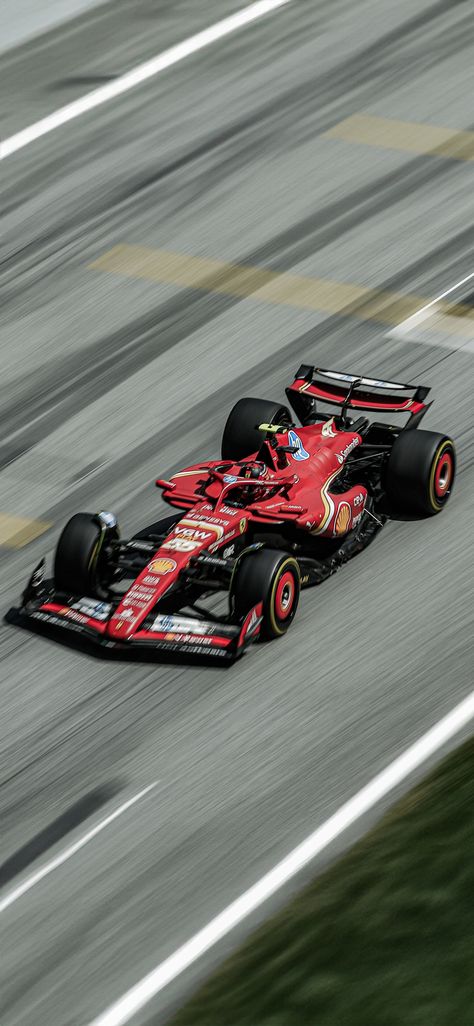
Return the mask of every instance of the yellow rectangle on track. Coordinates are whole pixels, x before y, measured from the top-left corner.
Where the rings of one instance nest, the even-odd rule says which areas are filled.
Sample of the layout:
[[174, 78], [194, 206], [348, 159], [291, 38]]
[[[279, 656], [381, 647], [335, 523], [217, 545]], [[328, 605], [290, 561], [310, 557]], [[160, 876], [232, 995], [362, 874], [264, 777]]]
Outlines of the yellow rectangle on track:
[[13, 515], [0, 512], [0, 546], [13, 549], [21, 549], [35, 539], [47, 531], [52, 525], [46, 522]]
[[336, 125], [324, 134], [325, 138], [339, 139], [344, 141], [423, 155], [428, 155], [463, 161], [474, 161], [474, 132], [466, 131], [458, 131], [450, 128], [385, 118], [362, 114], [355, 114]]
[[[92, 269], [115, 274], [128, 278], [168, 284], [214, 293], [331, 314], [349, 315], [391, 326], [406, 320], [426, 304], [428, 297], [402, 294], [358, 285], [270, 270], [263, 268], [236, 264], [173, 252], [123, 244], [115, 247], [88, 266]], [[456, 307], [464, 315], [453, 319], [448, 333], [471, 339], [474, 335], [474, 309], [467, 307]], [[452, 303], [445, 308], [453, 312]]]

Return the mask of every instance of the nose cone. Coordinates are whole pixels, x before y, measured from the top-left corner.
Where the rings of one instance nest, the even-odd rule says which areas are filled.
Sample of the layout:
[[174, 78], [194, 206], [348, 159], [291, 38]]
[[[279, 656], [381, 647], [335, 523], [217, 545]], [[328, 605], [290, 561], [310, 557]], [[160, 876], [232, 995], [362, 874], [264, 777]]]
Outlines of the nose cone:
[[138, 629], [161, 596], [165, 593], [176, 578], [180, 568], [176, 559], [165, 554], [158, 552], [137, 578], [123, 597], [119, 605], [108, 623], [107, 634], [110, 638], [116, 641], [126, 641]]

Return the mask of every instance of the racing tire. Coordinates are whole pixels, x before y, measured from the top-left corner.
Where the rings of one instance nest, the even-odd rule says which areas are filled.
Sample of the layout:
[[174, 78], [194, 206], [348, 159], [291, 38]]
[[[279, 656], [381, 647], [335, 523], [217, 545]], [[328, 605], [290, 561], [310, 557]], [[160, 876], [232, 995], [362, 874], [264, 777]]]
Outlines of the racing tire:
[[[108, 559], [104, 543], [107, 536], [110, 532], [101, 525], [98, 517], [93, 514], [81, 512], [74, 515], [64, 527], [57, 544], [54, 560], [54, 578], [56, 591], [68, 594], [103, 599], [108, 596], [108, 586], [114, 572]], [[115, 527], [113, 534], [118, 538], [118, 531]]]
[[262, 619], [259, 636], [261, 640], [270, 640], [284, 635], [292, 623], [297, 609], [301, 586], [301, 577], [298, 562], [293, 556], [269, 549], [262, 548], [242, 554], [235, 567], [230, 588], [230, 602], [232, 615], [239, 620], [243, 619], [254, 606], [261, 602], [263, 606]]
[[456, 454], [454, 444], [450, 438], [438, 433], [420, 430], [408, 430], [397, 437], [393, 445], [388, 462], [386, 477], [386, 489], [391, 503], [398, 512], [424, 517], [436, 515], [444, 508], [450, 496], [455, 476], [456, 466]]
[[290, 425], [292, 421], [290, 412], [286, 406], [276, 402], [255, 398], [242, 398], [235, 404], [230, 413], [224, 428], [221, 447], [222, 459], [236, 462], [246, 458], [255, 453], [259, 450], [264, 437], [258, 426], [263, 423], [284, 424]]

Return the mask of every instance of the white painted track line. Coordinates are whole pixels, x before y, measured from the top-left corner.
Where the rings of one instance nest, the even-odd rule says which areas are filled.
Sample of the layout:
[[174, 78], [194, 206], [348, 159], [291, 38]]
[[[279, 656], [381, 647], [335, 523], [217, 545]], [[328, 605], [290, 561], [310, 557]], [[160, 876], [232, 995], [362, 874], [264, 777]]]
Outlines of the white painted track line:
[[293, 0], [258, 0], [253, 3], [141, 64], [107, 84], [92, 91], [29, 126], [0, 143], [0, 159], [4, 159], [39, 138], [49, 133], [70, 121], [110, 101], [152, 78], [173, 65], [219, 40], [287, 4]]
[[474, 717], [474, 691], [347, 802], [341, 808], [254, 885], [232, 903], [169, 957], [161, 963], [94, 1020], [88, 1026], [123, 1026], [164, 988], [282, 887], [322, 851], [467, 725]]
[[[433, 333], [429, 337], [417, 336], [416, 330], [432, 316], [436, 316], [438, 304], [450, 295], [460, 289], [474, 278], [474, 271], [466, 276], [430, 301], [405, 320], [397, 325], [387, 333], [385, 337], [403, 341], [413, 341], [458, 351], [474, 352], [474, 340], [456, 341], [449, 337], [443, 337], [442, 326], [443, 321], [449, 320], [449, 315], [442, 313], [440, 318], [441, 326], [433, 328]], [[411, 339], [406, 337], [411, 335]]]
[[68, 847], [17, 886], [0, 901], [0, 912], [4, 911], [18, 899], [48, 875], [61, 866], [115, 820], [134, 805], [154, 788], [159, 782], [155, 781], [127, 800], [112, 813], [102, 820], [86, 834]]

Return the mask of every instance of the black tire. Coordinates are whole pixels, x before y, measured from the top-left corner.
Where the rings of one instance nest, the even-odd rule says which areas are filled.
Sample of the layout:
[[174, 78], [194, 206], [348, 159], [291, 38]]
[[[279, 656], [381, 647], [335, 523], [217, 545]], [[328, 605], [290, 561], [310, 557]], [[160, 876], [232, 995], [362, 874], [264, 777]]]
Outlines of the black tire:
[[228, 417], [223, 434], [221, 451], [223, 460], [240, 461], [257, 452], [260, 447], [264, 437], [258, 429], [259, 423], [277, 423], [292, 424], [291, 415], [287, 407], [276, 402], [255, 398], [242, 398], [235, 404]]
[[[108, 593], [108, 586], [113, 572], [104, 550], [104, 544], [107, 532], [101, 525], [99, 519], [94, 514], [81, 512], [74, 515], [65, 526], [58, 541], [54, 561], [54, 578], [56, 590], [69, 595], [106, 598]], [[117, 537], [119, 532], [115, 531]]]
[[260, 631], [260, 639], [269, 640], [285, 634], [293, 620], [298, 605], [301, 583], [299, 565], [293, 556], [270, 549], [263, 548], [244, 552], [237, 562], [231, 582], [230, 593], [231, 615], [239, 622], [247, 615], [251, 608], [261, 602], [263, 603], [263, 618]]
[[402, 513], [420, 516], [431, 516], [440, 512], [448, 502], [454, 480], [456, 468], [456, 456], [454, 444], [450, 438], [438, 433], [414, 429], [401, 433], [395, 440], [388, 462], [386, 477], [387, 494], [394, 509]]

